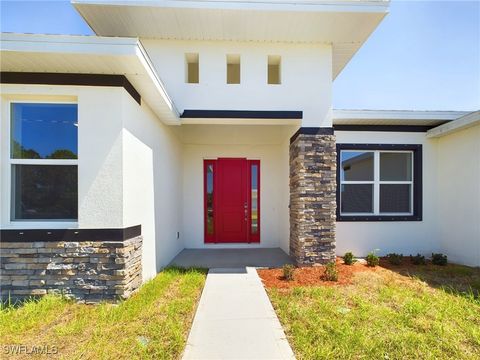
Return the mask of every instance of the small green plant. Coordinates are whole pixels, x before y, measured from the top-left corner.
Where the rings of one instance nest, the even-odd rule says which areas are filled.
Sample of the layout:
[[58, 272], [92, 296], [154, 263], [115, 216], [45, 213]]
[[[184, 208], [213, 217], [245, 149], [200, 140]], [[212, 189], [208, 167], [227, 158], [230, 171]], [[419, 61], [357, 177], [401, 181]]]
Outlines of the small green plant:
[[442, 266], [446, 266], [448, 261], [447, 260], [447, 255], [445, 255], [441, 253], [432, 253], [432, 264]]
[[425, 265], [426, 263], [425, 257], [419, 254], [418, 254], [414, 256], [410, 255], [411, 262], [415, 265]]
[[369, 253], [366, 258], [367, 264], [367, 265], [371, 267], [375, 267], [375, 266], [379, 265], [379, 258], [376, 254], [375, 251], [373, 251]]
[[399, 265], [402, 263], [403, 259], [403, 254], [391, 253], [390, 253], [386, 255], [386, 256], [390, 264], [395, 265]]
[[337, 267], [335, 262], [328, 262], [330, 263], [326, 264], [324, 275], [324, 279], [327, 281], [338, 281], [338, 272]]
[[283, 269], [283, 278], [288, 281], [293, 281], [294, 279], [294, 272], [295, 268], [293, 265], [289, 264], [285, 264], [282, 269]]
[[347, 265], [352, 265], [356, 260], [352, 252], [347, 252], [343, 257], [344, 263]]

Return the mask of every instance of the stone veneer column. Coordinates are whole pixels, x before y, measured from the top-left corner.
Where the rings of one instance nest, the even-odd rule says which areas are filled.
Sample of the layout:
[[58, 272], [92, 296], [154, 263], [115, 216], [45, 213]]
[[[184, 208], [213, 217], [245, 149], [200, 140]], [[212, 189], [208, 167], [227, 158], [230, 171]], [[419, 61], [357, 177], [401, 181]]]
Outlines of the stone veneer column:
[[290, 253], [297, 265], [308, 266], [325, 264], [335, 259], [336, 194], [336, 141], [332, 128], [302, 128], [290, 139]]

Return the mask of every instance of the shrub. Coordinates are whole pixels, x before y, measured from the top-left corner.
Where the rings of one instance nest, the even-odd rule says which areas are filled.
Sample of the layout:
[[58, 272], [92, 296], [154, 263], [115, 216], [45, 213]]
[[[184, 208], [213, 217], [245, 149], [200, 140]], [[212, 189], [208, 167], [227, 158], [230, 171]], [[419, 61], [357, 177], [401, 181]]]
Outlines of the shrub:
[[374, 267], [378, 265], [379, 265], [379, 258], [376, 254], [375, 251], [373, 251], [369, 253], [366, 258], [367, 264], [369, 266]]
[[343, 257], [344, 263], [347, 265], [352, 265], [356, 260], [352, 252], [347, 252]]
[[390, 264], [395, 265], [399, 265], [402, 263], [403, 259], [403, 254], [391, 253], [390, 253], [386, 255], [386, 256]]
[[289, 264], [285, 264], [283, 267], [283, 278], [288, 281], [290, 281], [294, 280], [294, 272], [295, 268], [293, 265]]
[[338, 281], [338, 272], [337, 267], [335, 262], [330, 262], [326, 265], [324, 275], [324, 279], [328, 281]]
[[441, 253], [432, 253], [432, 264], [437, 265], [443, 266], [447, 265], [447, 255], [445, 255]]
[[410, 255], [411, 262], [415, 265], [425, 265], [426, 263], [425, 257], [419, 254], [418, 254], [415, 256]]

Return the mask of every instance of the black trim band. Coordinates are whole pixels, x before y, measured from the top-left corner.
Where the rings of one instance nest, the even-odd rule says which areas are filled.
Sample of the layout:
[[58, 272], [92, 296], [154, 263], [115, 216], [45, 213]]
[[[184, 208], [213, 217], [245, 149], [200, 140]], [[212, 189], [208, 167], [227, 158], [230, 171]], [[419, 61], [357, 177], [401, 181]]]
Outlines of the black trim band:
[[420, 125], [422, 126], [412, 125], [334, 125], [333, 127], [335, 131], [368, 131], [391, 132], [426, 132], [431, 129], [438, 125], [432, 126], [426, 126]]
[[0, 72], [0, 83], [9, 84], [30, 84], [53, 85], [70, 85], [93, 86], [102, 86], [123, 87], [132, 97], [138, 104], [141, 104], [141, 96], [124, 75], [98, 74], [64, 73], [55, 73], [15, 72]]
[[330, 127], [331, 128], [323, 127], [301, 127], [290, 139], [290, 144], [291, 144], [296, 140], [299, 135], [334, 135], [334, 129]]
[[141, 235], [141, 225], [138, 225], [125, 228], [116, 228], [110, 229], [106, 228], [100, 229], [28, 229], [24, 230], [4, 229], [0, 230], [0, 237], [2, 242], [34, 242], [38, 241], [43, 242], [68, 241], [124, 241]]
[[[336, 176], [337, 182], [336, 200], [337, 204], [336, 216], [338, 221], [412, 221], [422, 221], [423, 211], [423, 176], [422, 145], [416, 144], [337, 144], [337, 172]], [[341, 215], [340, 209], [341, 205], [340, 200], [340, 190], [341, 186], [340, 179], [340, 173], [341, 165], [340, 160], [341, 154], [341, 150], [397, 150], [395, 151], [407, 150], [413, 152], [413, 167], [414, 171], [413, 178], [413, 215], [402, 216], [380, 215], [351, 216]]]
[[265, 119], [303, 119], [303, 111], [262, 111], [240, 110], [184, 110], [180, 117], [183, 118], [222, 118]]

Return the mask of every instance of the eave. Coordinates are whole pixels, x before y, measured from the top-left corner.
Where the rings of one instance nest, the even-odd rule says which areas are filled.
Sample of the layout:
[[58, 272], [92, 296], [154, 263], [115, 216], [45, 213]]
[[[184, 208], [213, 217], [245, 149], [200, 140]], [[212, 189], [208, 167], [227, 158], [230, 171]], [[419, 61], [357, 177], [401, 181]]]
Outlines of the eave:
[[0, 71], [5, 72], [19, 72], [42, 73], [116, 75], [123, 75], [158, 117], [166, 124], [180, 124], [179, 114], [141, 44], [136, 38], [111, 38], [92, 36], [46, 35], [1, 33], [0, 38]]
[[419, 111], [397, 110], [333, 110], [333, 124], [343, 126], [351, 125], [366, 126], [415, 126], [434, 127], [450, 121], [455, 120], [469, 113], [468, 112], [458, 111]]
[[156, 39], [214, 41], [236, 41], [310, 43], [330, 44], [332, 48], [332, 75], [334, 79], [368, 38], [388, 12], [389, 0], [353, 1], [270, 1], [266, 0], [232, 1], [193, 0], [179, 1], [166, 0], [160, 1], [117, 1], [73, 0], [72, 3], [92, 29], [100, 36], [118, 36]]

